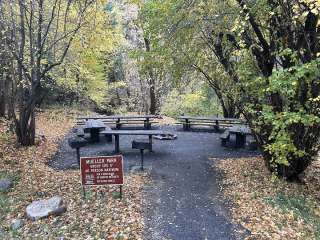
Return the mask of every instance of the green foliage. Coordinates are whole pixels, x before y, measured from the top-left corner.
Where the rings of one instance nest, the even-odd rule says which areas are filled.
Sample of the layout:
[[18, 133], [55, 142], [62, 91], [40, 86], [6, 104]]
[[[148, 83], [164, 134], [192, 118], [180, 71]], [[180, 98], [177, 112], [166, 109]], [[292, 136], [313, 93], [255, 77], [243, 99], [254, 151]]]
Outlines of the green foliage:
[[[304, 146], [297, 146], [294, 141], [295, 135], [294, 126], [302, 125], [307, 133], [308, 128], [315, 126], [320, 124], [319, 107], [320, 106], [318, 97], [313, 96], [311, 91], [307, 92], [307, 95], [304, 95], [304, 104], [301, 104], [300, 99], [294, 97], [300, 94], [299, 89], [300, 91], [299, 85], [303, 84], [306, 86], [311, 84], [314, 79], [320, 78], [320, 59], [317, 59], [309, 63], [297, 65], [287, 69], [276, 71], [268, 79], [270, 84], [260, 90], [262, 95], [280, 91], [283, 98], [286, 100], [282, 112], [276, 113], [273, 110], [269, 105], [265, 104], [263, 107], [263, 112], [260, 119], [260, 123], [267, 123], [272, 125], [272, 132], [269, 137], [270, 143], [264, 147], [273, 155], [273, 162], [284, 165], [289, 165], [290, 160], [290, 156], [302, 157], [309, 153], [304, 152]], [[320, 146], [317, 143], [315, 143], [315, 147]]]
[[113, 61], [113, 54], [121, 43], [122, 37], [119, 26], [110, 24], [112, 21], [112, 9], [105, 11], [105, 6], [109, 6], [105, 0], [101, 0], [96, 3], [96, 6], [89, 9], [87, 15], [87, 22], [81, 29], [74, 41], [65, 60], [65, 64], [56, 69], [52, 75], [52, 77], [55, 81], [56, 87], [54, 91], [58, 88], [62, 89], [61, 93], [68, 97], [72, 96], [76, 100], [90, 100], [98, 106], [102, 105], [105, 100], [108, 87], [107, 82], [107, 77]]
[[201, 116], [211, 116], [221, 114], [221, 110], [217, 102], [217, 99], [211, 97], [203, 90], [199, 90], [188, 93], [182, 94], [176, 90], [172, 90], [166, 99], [161, 110], [163, 114], [172, 117], [177, 117], [182, 115]]
[[[320, 8], [319, 1], [312, 0], [290, 1], [284, 6], [281, 1], [206, 1], [200, 0], [194, 1], [190, 4], [182, 0], [175, 1], [167, 0], [152, 0], [145, 3], [142, 12], [146, 33], [153, 36], [159, 49], [165, 49], [161, 54], [165, 52], [167, 59], [171, 59], [177, 74], [182, 79], [193, 71], [199, 73], [216, 92], [222, 106], [226, 101], [228, 106], [236, 104], [249, 121], [264, 152], [265, 159], [271, 171], [278, 171], [278, 174], [289, 177], [298, 175], [310, 164], [320, 147], [319, 135], [320, 131], [319, 85], [320, 73], [319, 55], [320, 47], [319, 40]], [[198, 114], [200, 107], [194, 104], [200, 101], [195, 97], [190, 105], [192, 110], [185, 110]], [[184, 102], [188, 103], [188, 99], [176, 94], [177, 102]], [[173, 109], [177, 105], [173, 99], [166, 109]], [[183, 106], [179, 106], [172, 112], [182, 112]], [[298, 36], [303, 32], [306, 37], [301, 40]]]

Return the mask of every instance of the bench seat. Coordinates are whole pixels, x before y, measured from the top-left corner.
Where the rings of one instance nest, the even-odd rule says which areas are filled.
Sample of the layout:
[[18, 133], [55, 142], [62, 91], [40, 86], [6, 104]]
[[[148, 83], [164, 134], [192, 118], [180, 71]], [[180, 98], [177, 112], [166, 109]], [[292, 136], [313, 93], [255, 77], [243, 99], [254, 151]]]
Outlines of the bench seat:
[[230, 137], [230, 133], [227, 129], [225, 132], [220, 135], [221, 143], [222, 146], [226, 146], [227, 142], [228, 140], [229, 142]]
[[[119, 121], [121, 122], [113, 121], [102, 121], [103, 123], [108, 124], [127, 124], [125, 125], [129, 124], [127, 125], [134, 124], [143, 124], [146, 122], [144, 121], [140, 121], [136, 120], [138, 121]], [[160, 122], [150, 121], [149, 120], [149, 124], [157, 124]], [[77, 122], [77, 125], [85, 125], [85, 122]]]
[[85, 132], [83, 128], [77, 128], [76, 131], [76, 135], [79, 137], [84, 137], [85, 136]]

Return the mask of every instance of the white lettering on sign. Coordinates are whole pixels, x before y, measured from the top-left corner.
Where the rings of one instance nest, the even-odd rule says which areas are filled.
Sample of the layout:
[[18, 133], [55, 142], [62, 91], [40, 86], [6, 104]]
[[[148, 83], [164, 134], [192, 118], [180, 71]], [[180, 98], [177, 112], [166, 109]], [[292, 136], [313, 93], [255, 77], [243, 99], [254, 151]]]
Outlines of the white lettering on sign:
[[82, 180], [82, 184], [87, 185], [93, 185], [114, 184], [118, 184], [123, 185], [123, 159], [120, 155], [118, 156], [96, 157], [87, 157], [81, 158], [81, 166]]

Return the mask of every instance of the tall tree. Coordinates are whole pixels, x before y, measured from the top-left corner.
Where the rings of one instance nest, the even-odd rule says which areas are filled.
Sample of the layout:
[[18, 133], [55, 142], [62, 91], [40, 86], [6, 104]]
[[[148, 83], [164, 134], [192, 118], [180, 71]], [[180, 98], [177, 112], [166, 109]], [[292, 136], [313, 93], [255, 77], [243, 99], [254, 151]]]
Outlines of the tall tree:
[[[179, 59], [183, 62], [190, 63], [210, 80], [214, 87], [221, 90], [219, 96], [223, 99], [230, 99], [246, 118], [262, 150], [265, 161], [270, 170], [289, 179], [295, 179], [310, 163], [316, 157], [320, 143], [320, 112], [319, 108], [320, 92], [320, 48], [319, 44], [320, 32], [319, 14], [320, 10], [320, 2], [315, 0], [269, 1], [248, 1], [244, 0], [230, 1], [206, 1], [202, 0], [190, 1], [167, 1], [151, 0], [145, 6], [152, 9], [154, 13], [150, 14], [146, 24], [156, 37], [165, 42], [162, 46], [172, 48], [172, 59]], [[211, 74], [222, 68], [225, 78], [220, 78]]]
[[35, 140], [35, 109], [36, 103], [41, 95], [41, 89], [43, 82], [50, 71], [55, 67], [61, 64], [66, 56], [72, 42], [77, 33], [85, 21], [85, 14], [88, 8], [94, 1], [90, 0], [72, 1], [56, 0], [52, 1], [40, 0], [32, 0], [28, 1], [22, 0], [14, 0], [9, 3], [1, 1], [0, 9], [3, 14], [0, 19], [0, 27], [2, 31], [8, 31], [13, 35], [12, 42], [7, 45], [17, 64], [18, 86], [18, 95], [19, 115], [14, 110], [13, 114], [16, 126], [17, 141], [23, 145], [33, 145]]

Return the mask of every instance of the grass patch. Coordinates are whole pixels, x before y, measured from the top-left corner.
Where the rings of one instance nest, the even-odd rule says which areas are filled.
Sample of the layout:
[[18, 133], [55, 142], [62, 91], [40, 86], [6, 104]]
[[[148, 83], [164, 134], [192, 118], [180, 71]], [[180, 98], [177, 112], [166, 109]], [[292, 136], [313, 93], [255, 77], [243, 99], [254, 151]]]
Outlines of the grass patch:
[[281, 209], [283, 212], [288, 213], [292, 213], [294, 217], [296, 220], [300, 219], [304, 221], [305, 223], [313, 225], [315, 229], [315, 233], [316, 239], [320, 239], [320, 216], [316, 213], [315, 208], [316, 210], [316, 204], [312, 201], [305, 198], [305, 196], [301, 195], [287, 195], [281, 192], [278, 192], [275, 197], [271, 198], [266, 198], [267, 203], [271, 204], [273, 207], [277, 207]]

